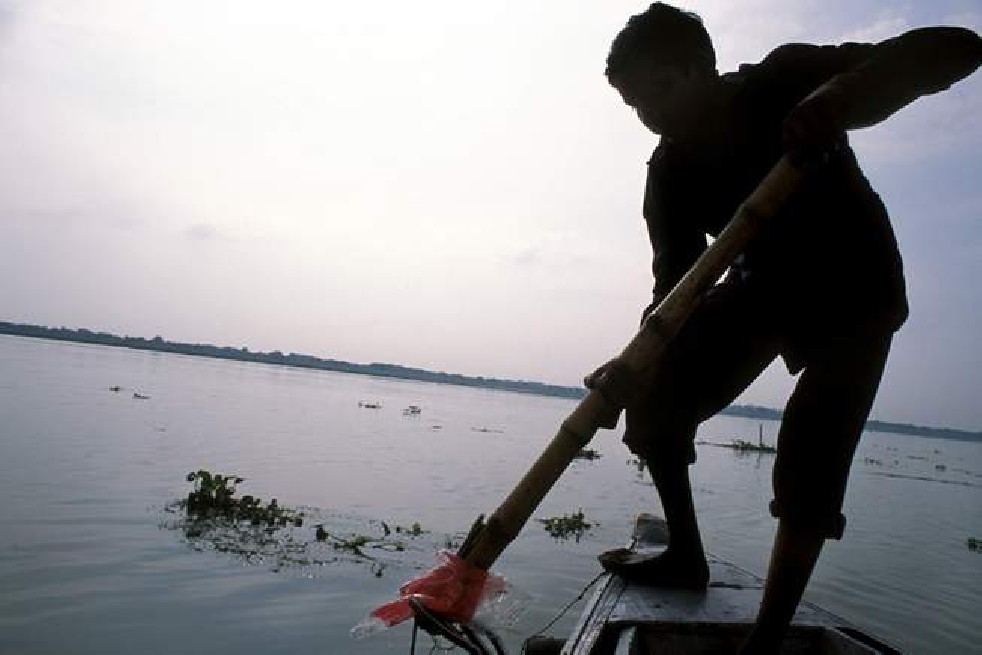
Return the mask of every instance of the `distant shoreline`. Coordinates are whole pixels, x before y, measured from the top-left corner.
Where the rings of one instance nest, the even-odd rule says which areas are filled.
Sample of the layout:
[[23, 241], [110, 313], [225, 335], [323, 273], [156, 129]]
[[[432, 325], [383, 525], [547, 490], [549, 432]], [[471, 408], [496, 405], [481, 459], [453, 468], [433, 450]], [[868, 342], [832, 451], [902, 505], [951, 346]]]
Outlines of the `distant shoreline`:
[[[86, 329], [58, 328], [0, 321], [0, 334], [128, 348], [132, 349], [174, 353], [196, 356], [279, 365], [471, 387], [487, 388], [535, 395], [575, 399], [581, 399], [586, 393], [582, 388], [548, 384], [531, 381], [489, 378], [433, 371], [384, 363], [363, 364], [294, 353], [285, 354], [277, 350], [269, 352], [254, 352], [244, 347], [238, 348], [167, 341], [159, 336], [149, 339], [138, 337], [121, 336]], [[864, 428], [868, 431], [931, 437], [976, 442], [982, 442], [982, 432], [870, 420]], [[762, 420], [779, 421], [782, 414], [779, 410], [753, 405], [732, 405], [720, 412], [727, 415]]]

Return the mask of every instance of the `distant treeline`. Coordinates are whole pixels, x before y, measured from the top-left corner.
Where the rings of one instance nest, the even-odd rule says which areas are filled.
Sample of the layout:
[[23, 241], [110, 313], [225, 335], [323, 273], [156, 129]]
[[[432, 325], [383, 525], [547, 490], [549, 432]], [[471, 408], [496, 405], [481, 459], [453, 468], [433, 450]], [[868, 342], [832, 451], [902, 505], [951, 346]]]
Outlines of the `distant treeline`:
[[[923, 426], [874, 420], [868, 420], [864, 428], [868, 431], [941, 438], [968, 441], [982, 441], [982, 432], [977, 432], [946, 428]], [[783, 414], [778, 410], [752, 405], [732, 405], [721, 412], [728, 415], [765, 420], [780, 420]]]
[[[168, 341], [159, 336], [149, 339], [139, 337], [121, 336], [86, 329], [56, 328], [0, 321], [0, 334], [105, 345], [110, 346], [289, 366], [472, 387], [487, 388], [538, 395], [577, 399], [585, 395], [585, 389], [528, 381], [468, 376], [383, 363], [362, 364], [295, 353], [285, 354], [277, 350], [269, 352], [254, 352], [245, 347], [238, 348]], [[982, 441], [982, 432], [978, 432], [869, 420], [866, 425], [867, 430], [873, 431], [971, 441]], [[728, 415], [763, 420], [781, 420], [781, 411], [753, 405], [732, 405], [721, 412]]]
[[238, 348], [168, 341], [159, 336], [149, 339], [139, 337], [121, 336], [85, 329], [53, 328], [0, 321], [0, 334], [5, 334], [146, 350], [316, 369], [464, 386], [489, 388], [540, 395], [573, 398], [579, 398], [584, 394], [582, 389], [525, 381], [466, 376], [383, 363], [362, 364], [295, 353], [285, 354], [277, 350], [269, 352], [254, 352], [245, 347]]

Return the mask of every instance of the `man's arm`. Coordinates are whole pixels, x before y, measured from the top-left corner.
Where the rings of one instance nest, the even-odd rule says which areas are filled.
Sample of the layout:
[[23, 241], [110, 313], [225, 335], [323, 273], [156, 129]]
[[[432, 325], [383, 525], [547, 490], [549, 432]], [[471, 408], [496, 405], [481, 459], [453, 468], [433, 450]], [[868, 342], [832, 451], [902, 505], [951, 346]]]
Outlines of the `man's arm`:
[[795, 107], [785, 121], [783, 134], [786, 146], [792, 150], [830, 143], [843, 132], [877, 124], [921, 96], [939, 92], [974, 72], [982, 62], [982, 39], [972, 30], [956, 27], [931, 27], [916, 29], [862, 50], [864, 56], [848, 68], [834, 75]]
[[[696, 207], [682, 206], [686, 195], [683, 171], [671, 163], [671, 154], [665, 145], [660, 145], [649, 162], [643, 209], [643, 213], [652, 250], [652, 269], [654, 284], [652, 302], [643, 310], [642, 321], [674, 287], [707, 247], [706, 235], [689, 220], [689, 210], [698, 211]], [[699, 198], [688, 198], [694, 206]]]

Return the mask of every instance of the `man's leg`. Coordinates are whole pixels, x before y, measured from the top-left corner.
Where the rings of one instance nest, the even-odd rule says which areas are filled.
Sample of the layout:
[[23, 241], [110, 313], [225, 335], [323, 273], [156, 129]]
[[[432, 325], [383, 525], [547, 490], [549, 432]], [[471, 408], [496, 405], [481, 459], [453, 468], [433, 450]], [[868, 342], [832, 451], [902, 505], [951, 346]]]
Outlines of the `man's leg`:
[[665, 552], [655, 558], [637, 559], [626, 548], [609, 551], [599, 558], [605, 568], [646, 584], [706, 589], [709, 573], [697, 522], [688, 469], [695, 460], [694, 439], [698, 424], [729, 405], [766, 367], [777, 356], [779, 340], [774, 336], [774, 321], [769, 320], [765, 305], [740, 283], [723, 283], [705, 296], [693, 314], [669, 346], [643, 403], [628, 409], [625, 443], [646, 462], [660, 497], [669, 531], [669, 544]]
[[689, 476], [689, 464], [686, 462], [676, 466], [649, 465], [649, 470], [660, 497], [669, 529], [670, 543], [661, 562], [664, 566], [660, 577], [665, 578], [669, 577], [668, 572], [673, 570], [678, 571], [683, 582], [690, 582], [691, 586], [705, 588], [709, 580], [709, 571], [697, 521]]
[[749, 655], [765, 655], [780, 653], [780, 648], [818, 559], [826, 537], [816, 532], [797, 530], [781, 519], [772, 550], [764, 593], [756, 622], [740, 652]]
[[600, 555], [600, 562], [606, 570], [616, 572], [635, 581], [658, 586], [698, 589], [705, 589], [709, 581], [709, 570], [698, 527], [688, 472], [688, 463], [684, 461], [675, 466], [648, 466], [663, 506], [669, 533], [669, 545], [662, 553], [654, 557], [639, 558], [629, 549], [621, 548], [608, 551]]
[[778, 443], [779, 452], [774, 471], [775, 500], [771, 508], [779, 520], [762, 601], [755, 625], [741, 653], [767, 655], [778, 652], [827, 538], [841, 538], [844, 522], [841, 511], [850, 465], [879, 384], [889, 349], [891, 336], [858, 340], [816, 360], [804, 370], [786, 409]]

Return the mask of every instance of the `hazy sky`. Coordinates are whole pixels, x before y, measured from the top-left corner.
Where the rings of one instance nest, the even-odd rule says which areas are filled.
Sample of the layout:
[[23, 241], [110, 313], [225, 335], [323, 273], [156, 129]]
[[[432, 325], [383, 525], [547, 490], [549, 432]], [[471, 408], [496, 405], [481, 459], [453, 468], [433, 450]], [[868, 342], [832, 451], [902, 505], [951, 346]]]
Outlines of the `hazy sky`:
[[[603, 78], [604, 61], [612, 36], [647, 2], [554, 0], [370, 2], [213, 0], [0, 0], [0, 320], [99, 329], [121, 334], [300, 352], [361, 362], [382, 361], [460, 373], [574, 384], [631, 338], [650, 293], [650, 253], [640, 212], [645, 163], [655, 142]], [[944, 94], [923, 98], [884, 124], [853, 136], [859, 158], [890, 209], [905, 260], [913, 315], [897, 338], [873, 417], [982, 430], [982, 292], [982, 75], [977, 74]], [[883, 0], [706, 0], [685, 5], [702, 15], [716, 43], [721, 71], [759, 59], [779, 43], [879, 40], [919, 25], [948, 23], [982, 29], [982, 7], [977, 0], [902, 2]], [[780, 407], [794, 380], [775, 365], [739, 401]]]

